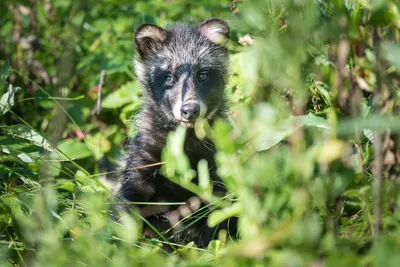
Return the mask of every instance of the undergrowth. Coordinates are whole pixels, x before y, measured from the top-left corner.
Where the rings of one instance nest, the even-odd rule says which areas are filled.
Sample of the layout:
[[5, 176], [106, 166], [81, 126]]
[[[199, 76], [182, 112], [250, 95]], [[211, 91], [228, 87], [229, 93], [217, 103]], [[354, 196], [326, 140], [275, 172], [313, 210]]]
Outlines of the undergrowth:
[[[0, 258], [3, 266], [27, 265], [32, 266], [248, 266], [397, 266], [400, 259], [400, 194], [400, 116], [399, 63], [400, 13], [398, 0], [364, 1], [360, 0], [246, 1], [160, 1], [93, 1], [58, 0], [50, 1], [7, 0], [0, 3], [0, 87], [2, 91], [0, 101]], [[211, 139], [216, 144], [218, 172], [229, 192], [224, 198], [213, 195], [206, 164], [202, 161], [197, 170], [190, 170], [181, 146], [186, 130], [181, 127], [171, 134], [160, 166], [171, 180], [192, 191], [208, 202], [211, 212], [200, 209], [190, 219], [207, 216], [210, 227], [234, 215], [239, 218], [240, 237], [236, 240], [222, 230], [206, 249], [197, 248], [193, 243], [172, 245], [162, 232], [157, 239], [143, 238], [141, 232], [147, 221], [133, 210], [131, 214], [118, 214], [120, 221], [116, 220], [110, 180], [104, 178], [106, 174], [118, 177], [118, 172], [109, 167], [116, 164], [123, 153], [123, 141], [136, 133], [131, 120], [141, 107], [141, 89], [133, 74], [131, 60], [133, 53], [133, 30], [142, 23], [149, 22], [164, 26], [171, 22], [188, 19], [202, 20], [218, 16], [228, 21], [232, 30], [229, 46], [231, 57], [231, 78], [226, 90], [229, 95], [234, 125], [218, 120], [212, 127], [199, 123], [196, 127], [197, 135]], [[200, 184], [193, 184], [186, 174], [198, 172]], [[184, 203], [156, 203], [179, 206]], [[132, 203], [141, 206], [150, 203]]]

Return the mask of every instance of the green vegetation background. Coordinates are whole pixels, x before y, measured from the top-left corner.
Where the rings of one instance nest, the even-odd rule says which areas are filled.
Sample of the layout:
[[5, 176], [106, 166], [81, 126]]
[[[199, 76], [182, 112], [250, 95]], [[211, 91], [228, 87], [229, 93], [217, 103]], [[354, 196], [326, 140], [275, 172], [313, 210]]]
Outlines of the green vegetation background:
[[[116, 0], [87, 1], [61, 0], [2, 0], [0, 4], [0, 190], [0, 266], [188, 266], [397, 266], [400, 261], [400, 185], [400, 100], [399, 79], [400, 57], [400, 10], [398, 0], [280, 0], [216, 1], [160, 0], [138, 1]], [[121, 222], [110, 219], [110, 190], [103, 184], [104, 162], [115, 163], [120, 156], [124, 141], [135, 132], [131, 117], [140, 110], [141, 90], [133, 75], [132, 58], [135, 54], [133, 40], [134, 28], [145, 22], [165, 26], [176, 21], [191, 19], [199, 22], [209, 17], [221, 17], [231, 25], [231, 76], [227, 90], [236, 127], [219, 121], [212, 128], [200, 123], [196, 129], [199, 136], [211, 138], [216, 143], [218, 172], [229, 189], [229, 195], [221, 199], [212, 195], [207, 166], [202, 162], [198, 165], [199, 184], [193, 184], [190, 179], [192, 174], [180, 144], [184, 134], [184, 128], [172, 133], [163, 155], [163, 172], [172, 180], [193, 191], [210, 203], [213, 210], [209, 216], [209, 224], [213, 225], [232, 216], [239, 216], [240, 240], [233, 240], [224, 232], [205, 249], [196, 248], [193, 244], [173, 244], [173, 252], [164, 252], [165, 239], [145, 239], [140, 236], [144, 218], [121, 214]], [[101, 95], [100, 109], [95, 109], [99, 91]]]

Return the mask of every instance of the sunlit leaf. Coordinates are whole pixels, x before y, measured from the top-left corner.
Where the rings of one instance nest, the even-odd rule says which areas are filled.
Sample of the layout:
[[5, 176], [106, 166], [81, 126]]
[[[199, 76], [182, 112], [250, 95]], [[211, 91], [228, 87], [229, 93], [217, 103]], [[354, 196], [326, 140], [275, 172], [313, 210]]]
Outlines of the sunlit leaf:
[[256, 147], [257, 151], [266, 150], [276, 145], [300, 127], [306, 126], [319, 128], [324, 129], [329, 129], [329, 125], [327, 120], [316, 116], [310, 113], [310, 114], [302, 116], [293, 116], [276, 124], [269, 127], [268, 131], [260, 133], [258, 137], [254, 140]]
[[236, 203], [231, 206], [223, 209], [214, 211], [209, 217], [208, 222], [209, 227], [214, 227], [220, 223], [230, 218], [235, 216], [239, 216], [242, 212], [242, 208], [240, 203]]
[[140, 85], [136, 82], [128, 82], [128, 83], [122, 86], [117, 90], [106, 96], [103, 100], [101, 106], [104, 108], [112, 109], [121, 107], [127, 104], [134, 103], [138, 103], [138, 98]]
[[18, 137], [25, 139], [29, 141], [33, 144], [37, 146], [41, 147], [49, 151], [53, 151], [54, 149], [53, 148], [47, 140], [38, 133], [32, 129], [25, 125], [13, 125], [6, 128], [7, 131], [10, 135]]
[[19, 91], [21, 89], [18, 87], [14, 87], [14, 86], [10, 84], [7, 90], [2, 96], [0, 100], [0, 111], [2, 115], [6, 114], [9, 110], [11, 108], [14, 106], [14, 97], [15, 93]]
[[88, 148], [86, 144], [82, 142], [77, 139], [68, 139], [57, 146], [58, 150], [59, 150], [63, 153], [59, 156], [63, 159], [72, 159], [72, 160], [85, 158], [93, 155], [93, 152]]

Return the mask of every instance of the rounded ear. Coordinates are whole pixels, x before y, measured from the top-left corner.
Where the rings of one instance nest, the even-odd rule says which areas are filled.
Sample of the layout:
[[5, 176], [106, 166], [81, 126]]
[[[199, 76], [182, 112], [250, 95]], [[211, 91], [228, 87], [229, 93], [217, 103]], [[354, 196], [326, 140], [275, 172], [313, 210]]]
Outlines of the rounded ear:
[[228, 24], [223, 20], [218, 18], [212, 18], [205, 21], [198, 26], [198, 30], [201, 34], [212, 42], [215, 43], [219, 44], [224, 38], [229, 38], [229, 32], [230, 32]]
[[134, 36], [136, 47], [136, 49], [142, 58], [145, 58], [149, 53], [154, 52], [161, 43], [165, 41], [166, 37], [166, 31], [161, 28], [155, 25], [151, 24], [143, 24], [137, 28], [135, 32]]

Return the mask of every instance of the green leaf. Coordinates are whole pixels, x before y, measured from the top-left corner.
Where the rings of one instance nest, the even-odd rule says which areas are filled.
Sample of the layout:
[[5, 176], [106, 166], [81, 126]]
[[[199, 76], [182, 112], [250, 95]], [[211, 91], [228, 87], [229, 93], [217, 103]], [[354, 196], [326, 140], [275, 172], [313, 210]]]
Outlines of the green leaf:
[[186, 127], [180, 126], [174, 131], [169, 133], [167, 140], [167, 144], [162, 153], [162, 160], [169, 163], [162, 165], [162, 170], [167, 177], [172, 179], [173, 178], [179, 177], [182, 183], [191, 183], [191, 181], [194, 177], [194, 174], [191, 169], [190, 162], [187, 156], [184, 151], [184, 144], [186, 137]]
[[100, 133], [98, 133], [93, 136], [88, 134], [87, 138], [87, 142], [90, 148], [91, 149], [96, 160], [100, 160], [104, 155], [106, 153], [111, 150], [111, 143], [107, 138], [106, 136]]
[[137, 223], [130, 215], [126, 213], [122, 213], [120, 216], [120, 220], [121, 226], [117, 228], [117, 232], [121, 239], [122, 239], [126, 242], [131, 243], [136, 241], [140, 235], [141, 233], [138, 228]]
[[327, 89], [325, 84], [319, 81], [318, 81], [314, 83], [315, 87], [324, 100], [326, 104], [331, 105], [332, 103], [332, 96], [328, 90]]
[[18, 87], [12, 87], [14, 86], [10, 84], [8, 88], [6, 93], [4, 94], [3, 95], [0, 100], [0, 111], [1, 115], [3, 115], [7, 113], [11, 107], [13, 107], [15, 102], [14, 100], [14, 96], [16, 92], [20, 90], [20, 88]]
[[280, 122], [275, 125], [268, 125], [268, 130], [260, 132], [257, 138], [255, 138], [254, 142], [257, 151], [267, 150], [276, 145], [300, 127], [307, 126], [315, 127], [325, 129], [329, 129], [329, 124], [324, 118], [318, 117], [310, 113], [311, 114], [300, 116], [292, 116], [287, 119]]
[[210, 177], [208, 169], [208, 164], [207, 160], [203, 159], [198, 162], [199, 181], [199, 184], [200, 188], [204, 189], [208, 189], [210, 186]]
[[93, 178], [89, 177], [84, 173], [82, 171], [78, 170], [75, 175], [75, 178], [77, 182], [78, 182], [80, 186], [80, 190], [84, 192], [91, 192], [89, 193], [96, 192], [102, 190], [104, 190], [104, 188], [99, 186], [99, 185]]
[[120, 114], [120, 118], [129, 128], [132, 124], [130, 120], [131, 120], [133, 114], [137, 111], [138, 111], [141, 105], [142, 104], [138, 101], [135, 101], [123, 107], [121, 112]]
[[212, 240], [208, 245], [208, 249], [213, 255], [217, 255], [220, 250], [221, 250], [222, 246], [222, 244], [220, 240]]
[[35, 161], [28, 155], [24, 153], [20, 153], [16, 155], [18, 156], [17, 157], [22, 160], [22, 161], [26, 163], [31, 163]]
[[202, 194], [207, 194], [203, 197], [206, 198], [212, 195], [212, 185], [209, 172], [208, 164], [207, 160], [203, 159], [198, 162], [198, 178], [199, 188], [203, 191]]
[[0, 90], [6, 85], [8, 78], [10, 74], [10, 63], [9, 61], [5, 61], [0, 67]]
[[69, 139], [64, 142], [60, 144], [59, 144], [57, 148], [64, 154], [59, 156], [63, 159], [70, 159], [72, 160], [85, 158], [89, 157], [93, 155], [93, 153], [88, 147], [85, 143], [82, 142], [77, 139]]
[[290, 117], [289, 122], [290, 120], [295, 124], [299, 123], [303, 126], [310, 126], [325, 129], [330, 129], [328, 121], [326, 119], [313, 115], [315, 114], [310, 113], [309, 114], [301, 116], [294, 116]]
[[7, 206], [13, 217], [22, 217], [23, 215], [22, 203], [21, 202], [17, 197], [9, 196], [2, 196], [1, 198], [1, 202]]
[[59, 186], [58, 188], [61, 189], [68, 191], [72, 193], [75, 193], [76, 191], [76, 185], [72, 182], [68, 182], [66, 183], [65, 183]]
[[230, 218], [235, 216], [239, 216], [242, 212], [242, 208], [241, 203], [234, 203], [233, 205], [220, 210], [217, 210], [210, 214], [209, 218], [208, 219], [208, 226], [210, 227], [214, 227], [220, 223]]
[[130, 103], [138, 103], [139, 90], [140, 86], [137, 82], [128, 82], [117, 90], [106, 96], [103, 100], [101, 106], [104, 108], [113, 109], [118, 108]]
[[41, 147], [49, 151], [53, 151], [54, 150], [50, 143], [38, 133], [27, 126], [25, 125], [14, 125], [6, 127], [6, 129], [10, 135], [22, 138], [28, 140], [33, 144], [37, 146]]

